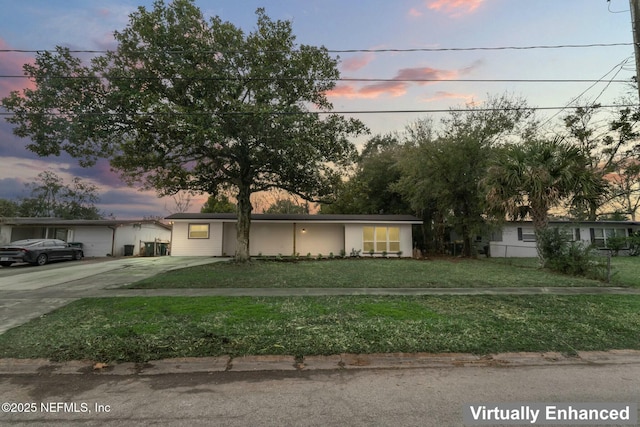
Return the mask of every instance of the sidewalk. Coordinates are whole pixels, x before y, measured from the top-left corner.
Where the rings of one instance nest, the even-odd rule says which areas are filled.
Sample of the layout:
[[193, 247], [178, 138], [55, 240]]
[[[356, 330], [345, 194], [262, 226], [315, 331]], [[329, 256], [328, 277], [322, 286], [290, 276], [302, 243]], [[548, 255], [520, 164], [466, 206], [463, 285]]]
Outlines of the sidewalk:
[[116, 297], [155, 296], [240, 296], [258, 297], [279, 296], [348, 296], [352, 295], [397, 296], [454, 295], [534, 295], [539, 294], [562, 295], [599, 295], [606, 294], [629, 295], [640, 295], [640, 289], [636, 288], [610, 287], [525, 287], [485, 288], [240, 288], [219, 288], [123, 289], [115, 285], [111, 288], [99, 289], [62, 289], [48, 288], [40, 290], [36, 293], [30, 290], [20, 291], [6, 291], [1, 293], [5, 299], [39, 299], [44, 298], [67, 299]]

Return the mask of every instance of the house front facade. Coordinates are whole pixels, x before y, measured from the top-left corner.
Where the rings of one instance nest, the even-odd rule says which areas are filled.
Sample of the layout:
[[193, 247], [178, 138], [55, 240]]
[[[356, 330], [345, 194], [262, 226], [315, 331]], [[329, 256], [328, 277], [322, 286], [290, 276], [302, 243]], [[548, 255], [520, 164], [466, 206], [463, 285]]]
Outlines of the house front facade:
[[[413, 248], [412, 225], [422, 223], [418, 218], [406, 215], [303, 215], [281, 214], [253, 214], [251, 218], [250, 241], [250, 256], [301, 255], [324, 256], [357, 253], [361, 255], [411, 257]], [[237, 218], [235, 214], [178, 213], [165, 218], [172, 222], [171, 255], [178, 256], [231, 256], [235, 255], [237, 236]]]
[[[561, 221], [550, 221], [549, 225], [565, 232], [574, 241], [594, 245], [594, 247], [602, 249], [607, 248], [607, 241], [613, 237], [627, 237], [640, 230], [640, 223], [631, 221], [581, 221], [577, 222]], [[537, 243], [533, 223], [529, 221], [521, 222], [509, 222], [503, 225], [500, 230], [494, 231], [489, 242], [490, 257], [537, 257]]]
[[[158, 221], [150, 220], [68, 220], [53, 218], [1, 218], [0, 223], [0, 244], [4, 245], [10, 242], [19, 240], [45, 238], [59, 239], [67, 242], [81, 243], [85, 257], [95, 257], [137, 255], [159, 255], [157, 248], [160, 243], [168, 247], [171, 236], [171, 227]], [[151, 254], [149, 248], [155, 252]]]

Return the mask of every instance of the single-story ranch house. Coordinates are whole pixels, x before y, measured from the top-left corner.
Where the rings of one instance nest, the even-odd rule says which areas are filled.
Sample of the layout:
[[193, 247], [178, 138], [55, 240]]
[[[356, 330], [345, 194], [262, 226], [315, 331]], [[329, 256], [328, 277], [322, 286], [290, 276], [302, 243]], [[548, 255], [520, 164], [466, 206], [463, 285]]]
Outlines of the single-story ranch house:
[[169, 244], [171, 236], [171, 227], [158, 221], [150, 220], [67, 220], [55, 218], [0, 218], [0, 244], [4, 245], [10, 242], [24, 239], [53, 238], [68, 242], [81, 243], [85, 257], [96, 257], [134, 255], [160, 255], [165, 251]]
[[[537, 257], [537, 244], [532, 221], [523, 221], [521, 222], [509, 222], [503, 225], [500, 229], [493, 232], [489, 241], [489, 251], [491, 257]], [[612, 237], [627, 237], [640, 230], [640, 223], [631, 221], [582, 221], [578, 222], [562, 221], [550, 221], [548, 226], [558, 228], [565, 231], [575, 241], [581, 241], [587, 244], [592, 244], [599, 248], [606, 248], [607, 240]]]
[[[337, 257], [343, 250], [348, 256], [353, 251], [360, 251], [360, 255], [368, 255], [372, 249], [376, 256], [380, 256], [384, 253], [393, 256], [411, 257], [413, 248], [412, 225], [422, 223], [418, 218], [408, 215], [306, 215], [284, 214], [252, 214], [250, 234], [250, 256], [262, 255], [270, 256], [299, 254], [304, 257], [308, 254], [328, 256], [332, 253]], [[237, 236], [236, 232], [237, 214], [211, 213], [176, 213], [165, 218], [172, 223], [171, 256], [231, 256], [235, 254]]]

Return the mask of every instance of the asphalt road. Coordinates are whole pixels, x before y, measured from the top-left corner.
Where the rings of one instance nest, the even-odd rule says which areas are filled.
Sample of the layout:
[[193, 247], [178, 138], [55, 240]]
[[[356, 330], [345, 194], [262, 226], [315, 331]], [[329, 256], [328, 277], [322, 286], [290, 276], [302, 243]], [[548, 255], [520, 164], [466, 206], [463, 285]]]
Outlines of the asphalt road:
[[[543, 365], [414, 367], [398, 369], [367, 368], [362, 366], [316, 370], [311, 368], [251, 371], [190, 372], [188, 365], [179, 373], [146, 374], [142, 371], [116, 374], [98, 373], [88, 369], [66, 373], [54, 373], [44, 368], [36, 373], [0, 372], [0, 404], [9, 403], [8, 412], [0, 412], [0, 425], [29, 426], [33, 425], [142, 426], [164, 425], [175, 426], [392, 426], [463, 426], [463, 406], [475, 403], [529, 402], [534, 403], [565, 402], [640, 402], [640, 359], [635, 353], [616, 362], [554, 363]], [[213, 261], [209, 258], [130, 258], [59, 263], [40, 267], [14, 267], [0, 270], [0, 332], [79, 297], [117, 286], [172, 269]]]
[[32, 413], [0, 413], [0, 425], [27, 426], [31, 425], [138, 426], [391, 426], [463, 426], [463, 404], [521, 402], [528, 403], [637, 402], [640, 395], [640, 363], [622, 365], [584, 366], [524, 366], [515, 368], [483, 367], [341, 370], [319, 371], [228, 372], [142, 376], [112, 376], [100, 374], [70, 375], [24, 375], [0, 376], [0, 402], [19, 402], [35, 405]]

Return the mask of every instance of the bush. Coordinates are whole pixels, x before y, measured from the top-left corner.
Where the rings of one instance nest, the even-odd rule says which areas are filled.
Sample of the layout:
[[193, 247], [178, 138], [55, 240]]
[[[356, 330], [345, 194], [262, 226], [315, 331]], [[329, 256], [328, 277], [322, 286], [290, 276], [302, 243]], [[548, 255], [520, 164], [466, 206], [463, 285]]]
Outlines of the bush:
[[607, 248], [613, 250], [613, 256], [618, 256], [620, 250], [627, 248], [628, 241], [627, 237], [621, 236], [614, 236], [607, 239]]
[[543, 230], [537, 233], [537, 237], [540, 254], [543, 260], [543, 267], [565, 274], [576, 276], [581, 276], [601, 280], [607, 279], [607, 265], [597, 254], [595, 248], [582, 242], [572, 242], [568, 233], [562, 231], [556, 228]]
[[632, 234], [632, 235], [628, 237], [629, 253], [630, 256], [636, 256], [640, 255], [640, 232], [636, 232]]

